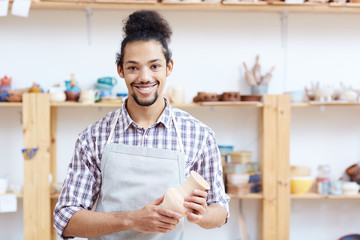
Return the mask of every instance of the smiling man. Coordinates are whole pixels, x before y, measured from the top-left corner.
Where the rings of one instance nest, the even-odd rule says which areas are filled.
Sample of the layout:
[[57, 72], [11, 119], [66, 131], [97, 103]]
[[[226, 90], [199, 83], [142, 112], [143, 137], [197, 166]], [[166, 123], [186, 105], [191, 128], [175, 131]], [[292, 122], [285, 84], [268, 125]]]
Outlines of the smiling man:
[[121, 108], [109, 113], [99, 121], [91, 125], [80, 134], [76, 142], [74, 155], [70, 164], [67, 175], [54, 212], [54, 225], [59, 235], [64, 239], [75, 237], [87, 237], [93, 239], [183, 239], [183, 219], [181, 214], [161, 206], [166, 190], [171, 187], [178, 187], [189, 175], [190, 171], [196, 171], [206, 179], [210, 186], [209, 191], [194, 190], [193, 194], [184, 200], [184, 206], [192, 210], [185, 213], [188, 221], [204, 228], [214, 228], [223, 225], [227, 220], [229, 199], [224, 190], [220, 154], [212, 130], [188, 114], [170, 105], [163, 93], [167, 77], [172, 73], [173, 61], [168, 46], [172, 32], [169, 25], [156, 11], [139, 11], [130, 15], [124, 28], [125, 34], [116, 62], [119, 76], [124, 79], [128, 90], [128, 96]]

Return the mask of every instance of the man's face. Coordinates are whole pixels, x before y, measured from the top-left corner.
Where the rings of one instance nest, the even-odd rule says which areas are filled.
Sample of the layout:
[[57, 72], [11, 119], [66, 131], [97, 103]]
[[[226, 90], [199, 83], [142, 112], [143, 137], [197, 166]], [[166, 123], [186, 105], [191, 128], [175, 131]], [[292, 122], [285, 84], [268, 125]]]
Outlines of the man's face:
[[121, 78], [125, 78], [125, 82], [127, 86], [129, 95], [129, 101], [134, 100], [139, 106], [149, 106], [156, 102], [158, 99], [162, 99], [163, 95], [163, 91], [166, 81], [166, 77], [171, 74], [172, 66], [172, 61], [166, 66], [166, 60], [162, 49], [162, 45], [156, 41], [143, 41], [131, 42], [127, 44], [124, 50], [123, 69], [118, 65], [118, 71]]

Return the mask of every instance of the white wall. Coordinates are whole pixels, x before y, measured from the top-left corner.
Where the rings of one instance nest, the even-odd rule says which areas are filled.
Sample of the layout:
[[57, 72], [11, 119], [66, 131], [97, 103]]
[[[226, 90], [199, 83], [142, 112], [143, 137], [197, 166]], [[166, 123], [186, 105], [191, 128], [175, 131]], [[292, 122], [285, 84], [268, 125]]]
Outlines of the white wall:
[[[241, 93], [249, 93], [249, 89], [244, 80], [242, 62], [246, 61], [251, 67], [256, 54], [260, 54], [263, 73], [276, 64], [276, 69], [269, 89], [270, 93], [280, 93], [309, 86], [311, 81], [338, 86], [340, 82], [360, 88], [358, 64], [360, 59], [360, 15], [324, 14], [289, 14], [287, 42], [282, 41], [280, 15], [276, 13], [208, 12], [183, 12], [169, 11], [163, 13], [173, 27], [174, 34], [171, 46], [175, 63], [175, 70], [168, 80], [168, 85], [183, 85], [186, 89], [186, 101], [190, 102], [198, 91], [220, 92], [238, 89]], [[75, 73], [81, 88], [90, 88], [97, 78], [103, 76], [117, 76], [114, 62], [121, 40], [122, 19], [131, 12], [125, 11], [94, 11], [92, 34], [92, 44], [88, 45], [85, 11], [48, 11], [32, 10], [28, 19], [11, 16], [0, 18], [0, 76], [7, 75], [13, 77], [13, 88], [25, 88], [36, 82], [46, 89], [53, 84], [69, 79], [71, 73]], [[360, 126], [356, 124], [359, 118], [359, 108], [327, 108], [323, 111], [316, 107], [292, 110], [290, 159], [292, 164], [305, 164], [313, 167], [313, 175], [316, 176], [316, 166], [323, 162], [331, 163], [335, 177], [339, 177], [345, 168], [359, 159]], [[347, 233], [358, 232], [357, 218], [360, 212], [360, 206], [356, 200], [293, 200], [291, 215], [291, 240], [304, 239], [335, 239]], [[249, 108], [239, 109], [234, 112], [232, 108], [218, 109], [207, 108], [199, 110], [187, 109], [192, 114], [213, 128], [217, 135], [218, 143], [234, 145], [236, 150], [245, 149], [255, 151], [254, 160], [258, 160], [259, 109]], [[21, 152], [22, 144], [22, 135], [18, 109], [0, 109], [0, 171], [9, 172], [11, 184], [21, 184], [23, 180], [23, 169]], [[71, 157], [76, 136], [85, 127], [105, 114], [110, 108], [78, 109], [60, 108], [58, 118], [58, 181], [62, 180]], [[187, 239], [240, 239], [236, 214], [239, 210], [240, 200], [231, 200], [231, 220], [223, 228], [206, 231], [188, 224]], [[23, 235], [21, 207], [19, 213], [0, 214], [0, 235], [7, 239], [21, 239]], [[258, 221], [259, 200], [243, 200], [241, 209], [245, 213], [251, 240], [259, 239]], [[126, 91], [125, 85], [120, 81], [115, 91]], [[287, 43], [287, 49], [281, 46]]]

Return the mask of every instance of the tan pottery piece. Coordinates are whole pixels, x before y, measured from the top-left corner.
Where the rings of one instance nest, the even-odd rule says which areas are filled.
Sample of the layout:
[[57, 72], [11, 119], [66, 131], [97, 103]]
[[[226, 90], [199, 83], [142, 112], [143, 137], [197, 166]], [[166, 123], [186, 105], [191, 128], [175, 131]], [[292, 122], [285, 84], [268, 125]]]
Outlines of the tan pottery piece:
[[210, 185], [208, 183], [201, 175], [194, 171], [190, 171], [190, 175], [187, 179], [183, 184], [176, 188], [169, 188], [166, 192], [162, 205], [162, 207], [170, 209], [182, 214], [184, 216], [185, 216], [187, 211], [192, 211], [184, 206], [184, 199], [189, 196], [193, 195], [193, 192], [195, 189], [204, 190], [210, 189]]

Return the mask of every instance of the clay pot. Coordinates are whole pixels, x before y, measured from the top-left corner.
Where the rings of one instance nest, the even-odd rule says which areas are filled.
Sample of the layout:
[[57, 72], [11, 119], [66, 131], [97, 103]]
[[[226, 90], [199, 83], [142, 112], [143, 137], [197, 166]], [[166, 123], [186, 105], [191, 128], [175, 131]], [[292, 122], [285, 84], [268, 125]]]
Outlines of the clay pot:
[[66, 99], [66, 101], [71, 101], [78, 102], [80, 96], [80, 92], [72, 91], [65, 91]]
[[176, 188], [169, 188], [166, 192], [163, 203], [162, 202], [162, 207], [170, 209], [180, 213], [184, 216], [186, 216], [186, 212], [191, 210], [192, 209], [185, 208], [184, 205], [184, 199], [189, 196], [193, 195], [193, 192], [195, 189], [204, 190], [210, 189], [210, 185], [208, 183], [201, 175], [194, 171], [191, 171], [190, 175], [187, 179], [183, 184]]
[[240, 92], [225, 92], [221, 95], [220, 100], [221, 101], [240, 101], [241, 97], [240, 96]]
[[360, 183], [360, 168], [359, 164], [354, 164], [352, 165], [346, 169], [346, 173], [350, 178], [351, 181], [354, 181], [358, 183], [359, 185]]
[[262, 95], [242, 95], [241, 97], [241, 101], [261, 101], [262, 97]]
[[195, 96], [193, 100], [196, 104], [196, 102], [206, 102], [219, 101], [220, 96], [216, 93], [210, 93], [202, 92], [198, 92], [198, 94], [196, 97]]
[[22, 95], [26, 92], [28, 91], [25, 89], [18, 89], [16, 90], [12, 90], [8, 91], [9, 96], [5, 99], [9, 102], [22, 102]]

